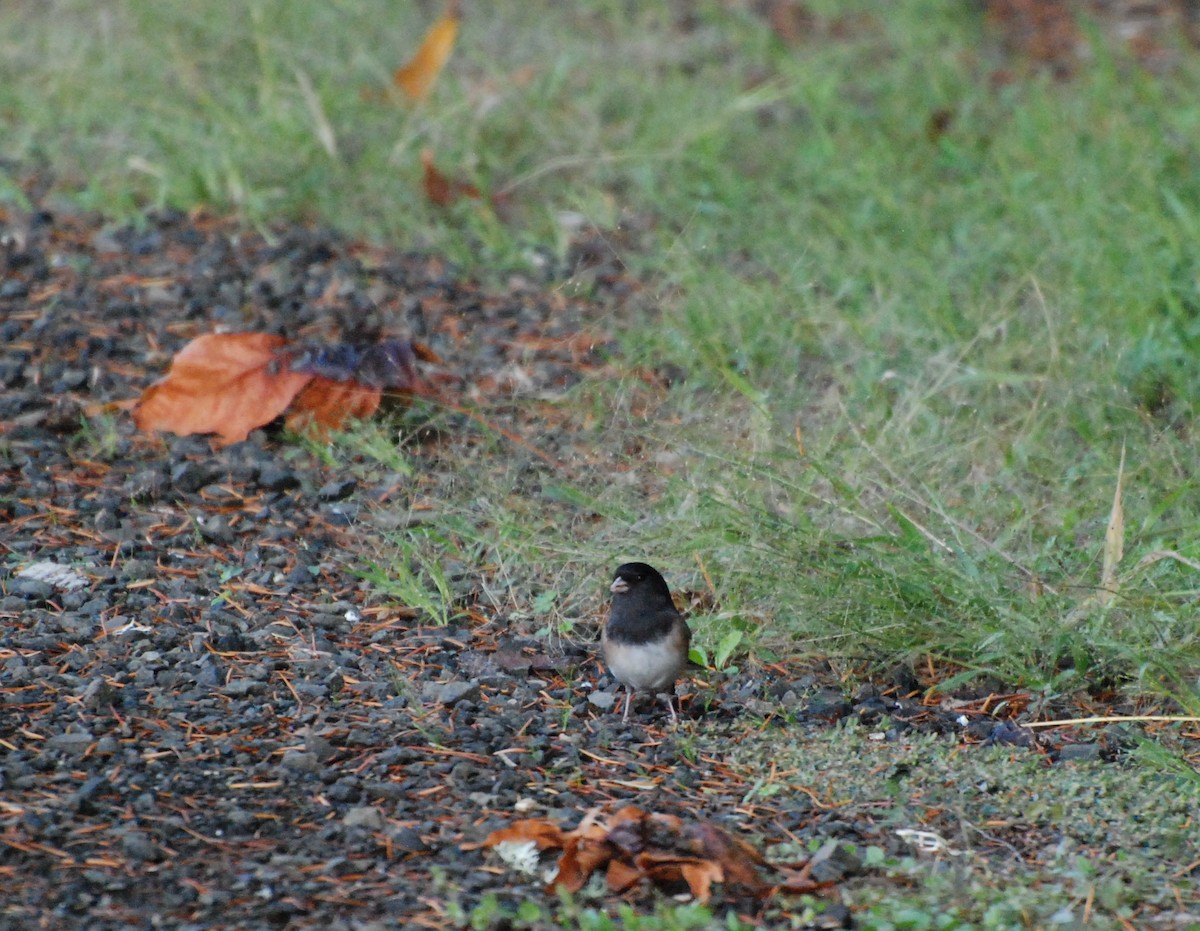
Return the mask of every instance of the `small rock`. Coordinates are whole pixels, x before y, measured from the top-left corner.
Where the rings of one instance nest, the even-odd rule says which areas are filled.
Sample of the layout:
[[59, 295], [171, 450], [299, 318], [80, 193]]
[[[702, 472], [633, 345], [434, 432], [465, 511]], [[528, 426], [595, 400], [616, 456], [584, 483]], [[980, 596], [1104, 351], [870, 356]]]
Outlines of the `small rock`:
[[215, 470], [193, 461], [186, 461], [177, 465], [171, 472], [171, 484], [174, 489], [185, 494], [192, 494], [213, 481], [216, 476]]
[[429, 852], [431, 848], [425, 843], [417, 832], [410, 828], [402, 828], [391, 833], [392, 848], [398, 849], [407, 853], [420, 854]]
[[153, 469], [146, 469], [135, 474], [125, 484], [126, 497], [134, 501], [155, 501], [160, 498], [166, 485], [165, 477], [160, 471]]
[[265, 684], [249, 678], [238, 678], [230, 681], [221, 690], [223, 693], [232, 697], [244, 697], [250, 694], [265, 691]]
[[308, 751], [313, 753], [321, 760], [327, 760], [336, 754], [337, 750], [329, 740], [318, 734], [310, 732], [305, 736], [305, 745]]
[[72, 803], [76, 811], [87, 813], [92, 811], [91, 801], [101, 790], [107, 788], [109, 784], [105, 777], [97, 775], [87, 779], [74, 794], [72, 798]]
[[257, 482], [259, 487], [267, 491], [280, 492], [295, 488], [300, 485], [300, 481], [292, 471], [273, 464], [264, 465], [258, 475]]
[[130, 830], [125, 832], [121, 840], [121, 845], [125, 853], [135, 860], [151, 861], [160, 859], [160, 854], [157, 847], [144, 832], [134, 830]]
[[392, 783], [370, 783], [364, 787], [365, 791], [370, 795], [391, 801], [408, 798], [408, 791], [403, 787]]
[[11, 594], [36, 602], [44, 602], [53, 596], [54, 588], [51, 584], [36, 579], [26, 578], [18, 578], [10, 583], [9, 589]]
[[461, 701], [478, 699], [480, 695], [480, 685], [476, 682], [453, 681], [440, 686], [437, 695], [437, 701], [446, 706], [452, 706]]
[[27, 296], [28, 292], [28, 285], [22, 280], [15, 278], [10, 278], [0, 284], [0, 299], [6, 299], [23, 298]]
[[813, 856], [808, 866], [810, 877], [820, 883], [839, 881], [848, 875], [853, 875], [861, 869], [862, 863], [861, 859], [851, 846], [836, 840], [828, 840]]
[[50, 737], [45, 743], [46, 748], [72, 753], [83, 753], [95, 740], [94, 735], [88, 731], [68, 731]]
[[378, 809], [372, 806], [359, 806], [348, 810], [343, 819], [345, 827], [361, 827], [371, 830], [382, 830], [385, 825], [385, 819]]
[[117, 691], [103, 676], [95, 676], [88, 683], [79, 695], [83, 705], [93, 711], [110, 707], [117, 702]]
[[1036, 747], [1036, 739], [1032, 731], [1008, 720], [1004, 720], [991, 727], [984, 744], [989, 745], [1031, 747]]
[[342, 500], [350, 496], [357, 488], [358, 482], [354, 479], [345, 479], [328, 482], [317, 491], [317, 497], [322, 501], [329, 502]]
[[592, 691], [588, 696], [588, 702], [592, 705], [602, 710], [610, 710], [614, 705], [616, 700], [616, 696], [613, 692], [603, 691]]
[[283, 756], [280, 764], [282, 768], [299, 772], [315, 773], [319, 770], [320, 766], [316, 753], [297, 751], [288, 751]]
[[232, 542], [235, 534], [223, 516], [217, 515], [207, 515], [196, 519], [196, 524], [201, 536], [207, 541], [220, 544], [226, 544]]

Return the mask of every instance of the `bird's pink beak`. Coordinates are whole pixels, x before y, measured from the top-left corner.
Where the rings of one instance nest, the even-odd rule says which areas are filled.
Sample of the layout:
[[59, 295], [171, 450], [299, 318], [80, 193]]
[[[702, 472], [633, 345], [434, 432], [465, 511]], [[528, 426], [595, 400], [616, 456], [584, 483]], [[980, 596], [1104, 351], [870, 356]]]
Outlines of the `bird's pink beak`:
[[630, 587], [628, 582], [624, 579], [620, 577], [615, 578], [610, 587], [610, 591], [614, 594], [621, 594], [627, 592]]

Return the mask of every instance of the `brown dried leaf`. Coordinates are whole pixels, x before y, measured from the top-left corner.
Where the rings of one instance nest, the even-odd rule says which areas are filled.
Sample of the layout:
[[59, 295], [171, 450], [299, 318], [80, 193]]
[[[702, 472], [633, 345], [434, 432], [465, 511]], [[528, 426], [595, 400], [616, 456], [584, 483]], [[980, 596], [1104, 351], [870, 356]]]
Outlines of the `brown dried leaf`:
[[533, 841], [542, 850], [563, 847], [565, 838], [560, 828], [553, 822], [542, 819], [521, 819], [507, 827], [491, 832], [483, 842], [479, 843], [462, 845], [463, 850], [477, 849], [481, 847], [492, 847], [507, 841]]
[[589, 837], [569, 837], [566, 842], [563, 854], [558, 865], [558, 873], [553, 885], [570, 892], [575, 892], [584, 887], [593, 872], [613, 862], [613, 847], [603, 840]]
[[768, 0], [765, 11], [769, 24], [773, 30], [787, 46], [797, 46], [803, 38], [813, 32], [815, 23], [815, 16], [806, 4], [797, 0]]
[[614, 859], [609, 861], [606, 877], [609, 890], [616, 894], [622, 894], [637, 884], [644, 877], [642, 871], [631, 865], [619, 860]]
[[287, 343], [282, 337], [261, 333], [207, 334], [196, 338], [176, 355], [166, 376], [145, 389], [132, 414], [139, 429], [145, 432], [160, 430], [183, 435], [210, 433], [218, 435], [221, 446], [245, 440], [250, 431], [277, 418], [314, 376], [308, 373], [294, 372], [279, 364], [276, 351]]
[[1075, 67], [1081, 42], [1074, 6], [1057, 0], [986, 0], [986, 18], [990, 26], [998, 32], [1008, 52], [1040, 65], [1049, 66], [1058, 78], [1068, 78]]
[[636, 806], [629, 805], [619, 810], [609, 819], [607, 827], [609, 831], [620, 825], [627, 823], [635, 823], [644, 821], [648, 814]]
[[809, 894], [818, 890], [824, 886], [830, 885], [830, 883], [819, 883], [811, 878], [809, 868], [798, 870], [780, 869], [784, 879], [774, 888], [780, 891], [795, 894]]
[[287, 427], [297, 433], [310, 432], [322, 438], [328, 437], [329, 432], [341, 429], [349, 420], [368, 418], [378, 409], [382, 395], [381, 388], [352, 381], [338, 381], [321, 376], [315, 376], [293, 401], [286, 419]]
[[439, 170], [434, 163], [432, 152], [428, 149], [423, 149], [420, 156], [424, 171], [423, 184], [426, 197], [433, 204], [440, 207], [448, 207], [462, 197], [478, 199], [482, 196], [475, 185], [448, 177]]
[[683, 878], [687, 883], [695, 899], [702, 904], [707, 904], [711, 897], [711, 886], [713, 882], [724, 882], [724, 876], [721, 866], [711, 861], [699, 860], [681, 863], [679, 868]]
[[704, 857], [721, 865], [728, 882], [739, 884], [754, 892], [759, 891], [763, 885], [755, 866], [765, 865], [766, 861], [759, 852], [748, 844], [731, 836], [708, 822], [699, 822], [691, 826], [689, 833], [698, 839]]

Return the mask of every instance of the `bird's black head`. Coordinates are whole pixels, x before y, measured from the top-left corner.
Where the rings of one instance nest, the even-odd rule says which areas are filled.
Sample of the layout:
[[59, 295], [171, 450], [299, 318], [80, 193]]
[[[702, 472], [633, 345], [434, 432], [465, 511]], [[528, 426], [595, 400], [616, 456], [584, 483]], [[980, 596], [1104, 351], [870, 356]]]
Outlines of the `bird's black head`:
[[659, 592], [669, 599], [670, 595], [667, 584], [659, 572], [648, 564], [639, 562], [633, 562], [621, 565], [617, 568], [610, 589], [614, 594], [622, 594], [634, 588], [640, 587], [644, 589]]

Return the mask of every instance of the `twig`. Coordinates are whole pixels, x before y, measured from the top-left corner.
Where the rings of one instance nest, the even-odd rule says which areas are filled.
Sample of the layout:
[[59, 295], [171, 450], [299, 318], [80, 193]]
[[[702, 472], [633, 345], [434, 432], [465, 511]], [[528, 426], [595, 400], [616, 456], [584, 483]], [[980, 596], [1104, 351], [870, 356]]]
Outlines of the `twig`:
[[1200, 723], [1200, 717], [1183, 715], [1140, 715], [1136, 716], [1097, 716], [1025, 723], [1023, 727], [1034, 728], [1040, 728], [1083, 724], [1106, 723], [1155, 722]]

